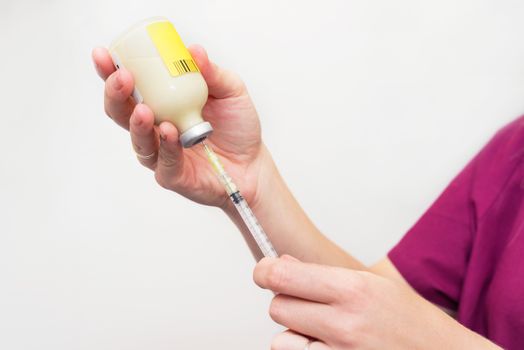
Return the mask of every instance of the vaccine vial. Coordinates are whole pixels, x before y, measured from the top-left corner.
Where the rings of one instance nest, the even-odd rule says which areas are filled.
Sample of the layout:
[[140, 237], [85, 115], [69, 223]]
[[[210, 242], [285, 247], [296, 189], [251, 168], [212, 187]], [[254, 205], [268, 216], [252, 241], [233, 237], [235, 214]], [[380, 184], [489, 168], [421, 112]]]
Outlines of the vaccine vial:
[[170, 121], [176, 126], [180, 134], [180, 141], [183, 147], [188, 148], [205, 139], [213, 130], [209, 122], [204, 121], [202, 117], [202, 109], [208, 98], [208, 89], [206, 83], [193, 59], [170, 21], [162, 17], [155, 17], [140, 22], [131, 27], [110, 44], [109, 50], [116, 68], [125, 67], [134, 76], [135, 86], [133, 96], [137, 103], [145, 103], [151, 108], [155, 116], [155, 123], [159, 124], [163, 121]]

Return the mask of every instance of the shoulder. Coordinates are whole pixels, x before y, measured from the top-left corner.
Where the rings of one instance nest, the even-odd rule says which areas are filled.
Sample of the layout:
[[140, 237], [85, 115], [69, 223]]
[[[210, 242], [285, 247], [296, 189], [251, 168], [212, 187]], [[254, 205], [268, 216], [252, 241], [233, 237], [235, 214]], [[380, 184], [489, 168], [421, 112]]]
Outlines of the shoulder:
[[500, 156], [507, 160], [511, 160], [522, 157], [524, 153], [524, 115], [517, 118], [504, 126], [497, 131], [492, 138], [484, 148], [482, 153], [488, 153], [482, 158], [492, 158], [487, 160], [496, 160], [496, 158]]
[[472, 172], [473, 182], [471, 190], [471, 194], [476, 203], [477, 216], [482, 217], [506, 186], [510, 184], [512, 179], [519, 180], [512, 175], [521, 170], [521, 166], [524, 155], [524, 115], [507, 124], [498, 130], [489, 141], [477, 155], [472, 162]]

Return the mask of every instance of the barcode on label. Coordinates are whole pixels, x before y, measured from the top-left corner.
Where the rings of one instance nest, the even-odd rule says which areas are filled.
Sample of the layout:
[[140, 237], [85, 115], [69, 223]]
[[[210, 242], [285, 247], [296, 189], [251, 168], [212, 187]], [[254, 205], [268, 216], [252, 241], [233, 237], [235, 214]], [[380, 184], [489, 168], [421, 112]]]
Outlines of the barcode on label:
[[199, 72], [199, 70], [195, 63], [192, 59], [181, 59], [183, 60], [173, 61], [173, 64], [179, 75], [182, 74], [190, 72]]

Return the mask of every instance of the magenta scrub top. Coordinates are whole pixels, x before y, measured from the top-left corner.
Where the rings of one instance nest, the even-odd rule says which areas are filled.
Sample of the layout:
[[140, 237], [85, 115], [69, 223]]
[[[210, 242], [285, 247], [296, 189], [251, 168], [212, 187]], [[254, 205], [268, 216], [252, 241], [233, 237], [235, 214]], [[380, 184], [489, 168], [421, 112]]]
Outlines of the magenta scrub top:
[[524, 117], [520, 117], [497, 132], [487, 145], [473, 158], [401, 240], [389, 253], [388, 257], [411, 286], [429, 301], [457, 312], [457, 319], [460, 323], [486, 337], [506, 349], [524, 349], [524, 131]]

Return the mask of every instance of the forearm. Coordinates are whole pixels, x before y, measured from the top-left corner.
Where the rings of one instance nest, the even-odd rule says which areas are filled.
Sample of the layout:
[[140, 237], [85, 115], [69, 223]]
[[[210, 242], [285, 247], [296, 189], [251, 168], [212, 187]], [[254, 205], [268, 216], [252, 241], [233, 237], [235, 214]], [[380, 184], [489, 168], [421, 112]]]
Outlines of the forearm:
[[503, 350], [503, 348], [490, 341], [490, 340], [468, 329], [466, 330], [469, 334], [464, 336], [464, 340], [463, 342], [465, 347], [461, 347], [461, 345], [457, 346], [457, 350], [462, 349], [497, 350]]
[[[264, 148], [262, 152], [262, 164], [258, 178], [257, 193], [253, 203], [249, 203], [254, 213], [279, 254], [288, 254], [296, 257], [303, 261], [312, 262], [321, 264], [339, 266], [357, 269], [366, 269], [362, 264], [324, 236], [314, 225], [291, 193], [277, 169], [268, 151]], [[224, 210], [241, 231], [256, 259], [259, 260], [262, 256], [236, 210], [231, 202]]]
[[[438, 310], [425, 319], [420, 320], [421, 331], [417, 334], [419, 343], [415, 348], [426, 349], [454, 349], [458, 350], [467, 349], [492, 350], [502, 350], [502, 348], [479, 334], [459, 323], [459, 322], [442, 311]], [[432, 303], [431, 308], [438, 309]], [[422, 313], [422, 306], [417, 310]], [[426, 299], [424, 303], [429, 303]], [[433, 339], [429, 343], [428, 339]]]

